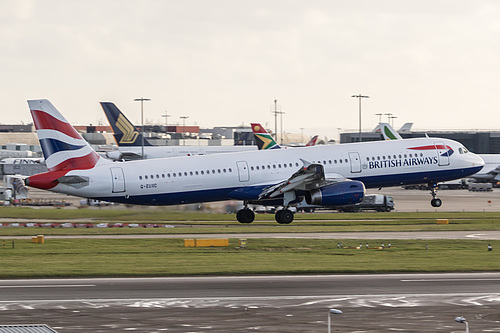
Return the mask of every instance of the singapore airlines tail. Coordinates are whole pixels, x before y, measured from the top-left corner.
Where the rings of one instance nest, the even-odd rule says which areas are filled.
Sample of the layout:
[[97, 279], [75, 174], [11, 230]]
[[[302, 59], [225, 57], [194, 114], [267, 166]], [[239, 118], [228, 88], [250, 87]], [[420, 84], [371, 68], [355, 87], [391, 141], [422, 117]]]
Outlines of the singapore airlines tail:
[[118, 146], [142, 146], [142, 141], [144, 141], [144, 146], [152, 146], [146, 139], [142, 140], [142, 135], [127, 118], [118, 108], [114, 103], [108, 102], [100, 102], [101, 105], [111, 126], [114, 133], [114, 136]]

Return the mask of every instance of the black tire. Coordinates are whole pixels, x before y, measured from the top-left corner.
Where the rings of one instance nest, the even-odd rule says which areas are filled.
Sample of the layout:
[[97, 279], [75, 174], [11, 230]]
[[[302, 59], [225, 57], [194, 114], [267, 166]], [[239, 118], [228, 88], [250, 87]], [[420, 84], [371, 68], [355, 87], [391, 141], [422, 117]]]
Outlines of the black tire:
[[237, 212], [236, 217], [238, 221], [238, 222], [248, 224], [246, 223], [251, 223], [254, 221], [255, 217], [255, 213], [250, 209], [242, 209]]
[[289, 224], [293, 221], [294, 217], [293, 213], [289, 210], [288, 209], [284, 209], [276, 212], [275, 217], [276, 221], [280, 224]]
[[442, 204], [442, 200], [438, 198], [434, 198], [436, 199], [432, 199], [431, 202], [431, 206], [434, 207], [440, 207]]

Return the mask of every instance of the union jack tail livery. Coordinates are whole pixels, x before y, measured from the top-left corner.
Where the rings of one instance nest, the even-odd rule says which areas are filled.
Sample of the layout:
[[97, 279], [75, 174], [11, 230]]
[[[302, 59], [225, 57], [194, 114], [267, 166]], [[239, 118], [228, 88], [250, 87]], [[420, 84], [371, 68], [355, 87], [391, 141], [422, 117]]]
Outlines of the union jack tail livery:
[[44, 98], [39, 100], [28, 100], [29, 106], [42, 149], [49, 172], [58, 171], [80, 169], [91, 169], [102, 159], [69, 123], [49, 101]]

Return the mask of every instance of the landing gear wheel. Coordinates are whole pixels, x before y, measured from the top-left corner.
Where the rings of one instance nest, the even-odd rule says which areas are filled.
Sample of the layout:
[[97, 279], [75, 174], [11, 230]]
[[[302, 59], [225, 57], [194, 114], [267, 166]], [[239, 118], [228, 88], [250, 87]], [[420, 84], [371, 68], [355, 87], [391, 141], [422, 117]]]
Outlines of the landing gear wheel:
[[431, 200], [431, 206], [434, 207], [440, 207], [442, 204], [442, 200], [438, 198], [435, 198]]
[[436, 191], [437, 184], [433, 183], [430, 183], [428, 184], [431, 189], [431, 194], [433, 198], [431, 201], [431, 206], [434, 207], [440, 207], [442, 204], [442, 200], [435, 197], [437, 196]]
[[278, 210], [275, 215], [275, 217], [276, 221], [280, 224], [289, 224], [293, 221], [294, 217], [293, 213], [289, 210], [288, 209], [284, 209], [282, 210]]
[[236, 215], [238, 222], [243, 223], [251, 223], [253, 222], [255, 218], [255, 214], [251, 209], [245, 208], [240, 210], [239, 210]]

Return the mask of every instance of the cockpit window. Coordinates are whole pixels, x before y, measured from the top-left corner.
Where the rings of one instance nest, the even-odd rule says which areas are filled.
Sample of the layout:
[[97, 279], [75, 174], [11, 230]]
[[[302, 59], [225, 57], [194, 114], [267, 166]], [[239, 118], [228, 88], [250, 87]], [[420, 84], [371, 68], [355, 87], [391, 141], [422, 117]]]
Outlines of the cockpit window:
[[462, 154], [463, 154], [463, 150], [460, 146], [459, 148], [459, 153]]
[[463, 147], [464, 153], [465, 154], [469, 152], [467, 148], [465, 147]]

